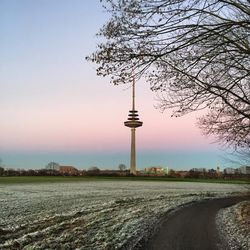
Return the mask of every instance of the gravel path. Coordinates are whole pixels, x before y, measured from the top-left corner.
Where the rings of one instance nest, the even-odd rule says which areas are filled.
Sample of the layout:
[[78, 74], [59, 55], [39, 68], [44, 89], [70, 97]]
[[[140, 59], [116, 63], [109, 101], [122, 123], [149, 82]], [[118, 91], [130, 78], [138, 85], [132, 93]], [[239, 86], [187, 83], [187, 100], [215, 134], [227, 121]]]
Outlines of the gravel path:
[[159, 230], [155, 234], [141, 249], [154, 250], [160, 250], [164, 249], [173, 250], [217, 250], [221, 249], [226, 250], [226, 244], [219, 235], [215, 225], [219, 222], [215, 220], [217, 214], [220, 209], [231, 206], [243, 200], [249, 199], [249, 197], [230, 197], [228, 198], [217, 199], [200, 202], [180, 210], [167, 218], [163, 223]]

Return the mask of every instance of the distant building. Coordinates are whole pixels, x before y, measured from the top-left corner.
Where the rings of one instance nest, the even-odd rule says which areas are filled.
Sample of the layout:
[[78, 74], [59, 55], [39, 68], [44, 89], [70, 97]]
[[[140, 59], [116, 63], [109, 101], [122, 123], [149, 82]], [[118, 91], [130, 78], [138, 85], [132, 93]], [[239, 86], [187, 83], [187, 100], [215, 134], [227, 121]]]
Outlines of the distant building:
[[239, 173], [241, 174], [245, 174], [249, 175], [250, 173], [250, 166], [241, 166], [239, 169]]
[[168, 167], [154, 166], [146, 168], [145, 169], [144, 171], [147, 173], [152, 174], [156, 174], [167, 175], [169, 171]]
[[59, 171], [61, 174], [74, 175], [78, 174], [78, 170], [76, 168], [72, 166], [59, 166]]
[[236, 174], [236, 169], [228, 167], [229, 168], [225, 168], [224, 171], [225, 174]]
[[187, 176], [188, 176], [189, 171], [188, 173], [188, 171], [184, 171], [180, 170], [182, 171], [175, 171], [176, 176], [179, 177], [183, 178]]
[[207, 172], [207, 169], [205, 168], [192, 168], [190, 171], [201, 173]]

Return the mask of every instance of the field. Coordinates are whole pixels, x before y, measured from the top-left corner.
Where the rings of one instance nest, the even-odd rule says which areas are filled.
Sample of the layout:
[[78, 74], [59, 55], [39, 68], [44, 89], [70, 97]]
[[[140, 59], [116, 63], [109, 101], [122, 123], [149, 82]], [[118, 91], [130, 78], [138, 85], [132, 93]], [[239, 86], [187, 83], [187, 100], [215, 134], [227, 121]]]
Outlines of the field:
[[250, 184], [250, 179], [244, 179], [246, 180], [241, 179], [237, 180], [238, 179], [201, 179], [183, 178], [159, 177], [154, 177], [132, 176], [128, 176], [124, 177], [116, 176], [115, 177], [109, 176], [72, 176], [74, 177], [66, 176], [68, 177], [62, 176], [15, 176], [11, 177], [0, 177], [0, 184], [16, 184], [39, 183], [51, 183], [66, 182], [70, 182], [95, 181], [102, 181], [106, 180], [119, 181], [128, 181], [126, 180], [135, 181], [165, 181], [170, 182], [168, 181], [179, 182], [195, 182], [210, 183], [243, 184]]
[[132, 249], [142, 239], [151, 233], [157, 223], [170, 211], [186, 204], [204, 199], [238, 194], [249, 190], [249, 184], [228, 184], [210, 183], [154, 181], [122, 180], [90, 178], [86, 179], [52, 179], [31, 179], [27, 182], [11, 179], [0, 180], [0, 249], [101, 249]]

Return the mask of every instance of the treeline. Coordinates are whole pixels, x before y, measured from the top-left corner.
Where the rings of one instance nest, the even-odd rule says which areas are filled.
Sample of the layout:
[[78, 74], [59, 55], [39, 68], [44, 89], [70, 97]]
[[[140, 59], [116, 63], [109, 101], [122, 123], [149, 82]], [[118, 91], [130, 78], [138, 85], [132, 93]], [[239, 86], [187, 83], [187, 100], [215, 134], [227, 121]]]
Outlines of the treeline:
[[[230, 174], [223, 172], [218, 172], [215, 170], [211, 169], [211, 170], [200, 172], [194, 171], [192, 170], [188, 171], [184, 177], [186, 178], [199, 179], [250, 179], [250, 175], [248, 174], [243, 174], [239, 173], [235, 174]], [[181, 177], [178, 175], [178, 171], [172, 176], [177, 177]]]
[[15, 169], [9, 168], [5, 169], [1, 167], [0, 168], [0, 176], [59, 176], [61, 175], [59, 171], [54, 170], [42, 169], [37, 170], [31, 169], [24, 169], [18, 170], [20, 169]]
[[0, 167], [0, 176], [131, 176], [131, 175], [128, 170], [123, 170], [125, 171], [119, 170], [101, 170], [97, 168], [95, 169], [91, 168], [88, 170], [79, 170], [72, 172], [62, 172], [58, 170], [52, 169], [40, 169], [36, 170], [32, 169], [15, 169], [9, 168], [5, 169], [2, 167]]
[[[69, 173], [61, 172], [57, 170], [49, 169], [40, 169], [36, 170], [32, 169], [13, 169], [9, 168], [5, 169], [2, 167], [0, 167], [0, 176], [111, 176], [115, 177], [124, 176], [132, 176], [128, 170], [101, 170], [97, 167], [93, 168], [93, 167], [87, 170], [78, 170], [73, 173]], [[142, 171], [141, 172], [137, 172], [137, 176], [148, 177], [154, 177], [181, 178], [204, 179], [250, 179], [250, 175], [242, 174], [228, 174], [220, 172], [218, 173], [215, 171], [210, 171], [198, 172], [190, 170], [191, 171], [175, 171], [171, 169], [168, 174], [146, 173]]]

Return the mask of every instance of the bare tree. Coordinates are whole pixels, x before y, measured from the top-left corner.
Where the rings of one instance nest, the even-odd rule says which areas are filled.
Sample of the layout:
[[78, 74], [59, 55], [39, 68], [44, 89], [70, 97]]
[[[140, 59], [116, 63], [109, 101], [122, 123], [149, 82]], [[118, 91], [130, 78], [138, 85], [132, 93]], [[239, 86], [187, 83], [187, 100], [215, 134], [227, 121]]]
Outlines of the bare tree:
[[94, 166], [93, 166], [89, 168], [88, 171], [89, 172], [99, 173], [100, 171], [100, 169], [98, 167]]
[[58, 171], [60, 166], [59, 163], [53, 162], [51, 162], [46, 165], [46, 169], [53, 170], [57, 170]]
[[235, 152], [229, 153], [224, 157], [223, 157], [225, 162], [227, 162], [237, 166], [250, 166], [250, 148], [243, 148], [245, 149], [240, 149]]
[[99, 64], [96, 74], [104, 76], [112, 75], [111, 81], [115, 84], [125, 83], [131, 81], [133, 71], [135, 76], [139, 79], [142, 75], [151, 83], [151, 89], [157, 92], [160, 101], [159, 107], [163, 110], [169, 108], [173, 109], [173, 116], [180, 116], [198, 110], [208, 108], [208, 114], [199, 120], [199, 124], [206, 134], [214, 134], [221, 143], [238, 148], [250, 148], [250, 142], [250, 4], [248, 0], [208, 0], [204, 1], [186, 0], [104, 0], [104, 6], [111, 16], [110, 20], [103, 26], [99, 33], [100, 36], [106, 38], [105, 42], [100, 43], [96, 52], [87, 58]]
[[128, 168], [127, 167], [126, 165], [121, 163], [122, 164], [119, 164], [118, 168], [120, 171], [124, 171]]
[[96, 166], [91, 166], [87, 171], [87, 175], [91, 175], [95, 176], [100, 174], [100, 169]]
[[0, 167], [4, 167], [3, 161], [0, 157]]
[[4, 165], [2, 160], [0, 157], [0, 175], [1, 177], [4, 173]]

